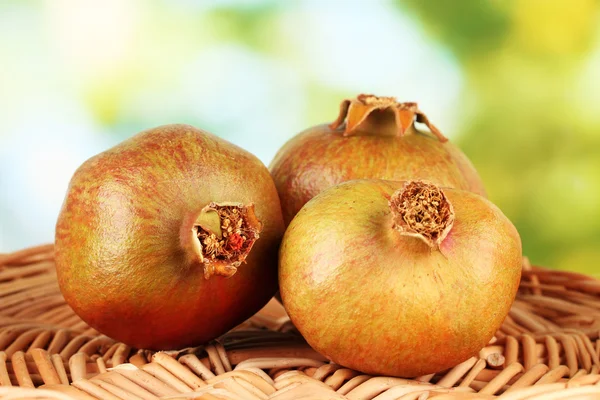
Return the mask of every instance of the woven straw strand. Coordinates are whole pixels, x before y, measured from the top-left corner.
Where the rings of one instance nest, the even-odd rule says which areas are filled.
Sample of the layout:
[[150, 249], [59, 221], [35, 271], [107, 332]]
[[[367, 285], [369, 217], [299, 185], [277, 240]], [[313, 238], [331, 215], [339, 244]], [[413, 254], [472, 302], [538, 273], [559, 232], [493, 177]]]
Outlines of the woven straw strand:
[[368, 375], [331, 363], [308, 346], [297, 333], [279, 306], [273, 306], [212, 343], [193, 349], [157, 353], [132, 348], [101, 335], [82, 321], [64, 302], [58, 289], [54, 270], [52, 246], [40, 246], [9, 254], [0, 254], [0, 399], [29, 397], [67, 399], [141, 399], [176, 398], [280, 400], [293, 399], [490, 399], [500, 395], [502, 399], [600, 398], [600, 281], [584, 275], [548, 270], [532, 265], [524, 258], [523, 278], [518, 296], [506, 320], [492, 341], [475, 356], [451, 369], [412, 380]]

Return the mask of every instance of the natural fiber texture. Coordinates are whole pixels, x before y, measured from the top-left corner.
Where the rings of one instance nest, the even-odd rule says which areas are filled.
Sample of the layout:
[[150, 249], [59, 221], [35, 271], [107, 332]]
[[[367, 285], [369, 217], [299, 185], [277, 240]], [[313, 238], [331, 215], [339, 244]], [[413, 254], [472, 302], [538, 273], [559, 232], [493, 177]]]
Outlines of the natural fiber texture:
[[403, 188], [394, 193], [389, 202], [392, 213], [394, 228], [404, 234], [420, 238], [433, 248], [438, 248], [447, 235], [453, 225], [455, 216], [452, 204], [448, 200], [442, 189], [430, 183], [422, 181], [409, 181], [404, 184]]
[[370, 376], [330, 363], [308, 346], [294, 329], [278, 304], [273, 302], [246, 323], [206, 346], [179, 351], [154, 353], [132, 348], [101, 335], [78, 318], [63, 301], [55, 279], [52, 246], [42, 246], [8, 254], [0, 254], [0, 399], [145, 399], [168, 398], [283, 400], [300, 399], [491, 399], [498, 395], [503, 399], [600, 399], [600, 281], [582, 275], [533, 267], [525, 260], [520, 292], [510, 314], [492, 342], [477, 355], [450, 370], [412, 380]]

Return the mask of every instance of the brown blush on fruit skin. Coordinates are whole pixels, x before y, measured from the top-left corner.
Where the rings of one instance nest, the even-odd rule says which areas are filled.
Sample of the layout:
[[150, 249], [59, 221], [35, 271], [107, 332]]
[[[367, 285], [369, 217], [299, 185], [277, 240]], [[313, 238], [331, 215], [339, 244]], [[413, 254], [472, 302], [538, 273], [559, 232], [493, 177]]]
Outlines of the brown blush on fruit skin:
[[[432, 132], [418, 130], [414, 123], [419, 121], [418, 115], [422, 115], [414, 103], [395, 103], [386, 108], [377, 108], [366, 113], [363, 109], [358, 117], [353, 117], [351, 106], [343, 107], [338, 119], [334, 124], [315, 126], [302, 132], [287, 142], [278, 152], [269, 167], [277, 188], [281, 201], [286, 226], [306, 202], [327, 188], [346, 181], [357, 179], [381, 179], [397, 181], [416, 180], [426, 180], [443, 187], [451, 187], [471, 191], [486, 197], [484, 186], [473, 165], [460, 149], [444, 138], [427, 119]], [[349, 132], [352, 118], [357, 120]]]
[[308, 203], [287, 228], [280, 252], [280, 289], [283, 302], [293, 322], [312, 347], [340, 365], [370, 374], [412, 377], [440, 371], [456, 365], [477, 353], [492, 337], [508, 312], [517, 291], [521, 270], [521, 241], [513, 225], [489, 201], [473, 193], [451, 189], [442, 189], [456, 216], [452, 227], [437, 251], [420, 238], [403, 235], [395, 229], [389, 202], [403, 187], [404, 183], [365, 180], [344, 183], [323, 192]]
[[[276, 190], [266, 167], [253, 155], [217, 137], [187, 125], [168, 125], [144, 132], [85, 162], [74, 175], [57, 223], [56, 236], [56, 259], [59, 284], [67, 302], [83, 320], [101, 332], [135, 347], [155, 349], [174, 349], [203, 343], [227, 331], [255, 313], [272, 297], [277, 287], [277, 252], [284, 229]], [[243, 263], [230, 278], [217, 275], [205, 278], [203, 264], [194, 252], [182, 245], [181, 236], [182, 225], [190, 220], [189, 231], [191, 237], [193, 222], [200, 211], [212, 202], [254, 205], [256, 219], [261, 222], [260, 237], [255, 240]]]

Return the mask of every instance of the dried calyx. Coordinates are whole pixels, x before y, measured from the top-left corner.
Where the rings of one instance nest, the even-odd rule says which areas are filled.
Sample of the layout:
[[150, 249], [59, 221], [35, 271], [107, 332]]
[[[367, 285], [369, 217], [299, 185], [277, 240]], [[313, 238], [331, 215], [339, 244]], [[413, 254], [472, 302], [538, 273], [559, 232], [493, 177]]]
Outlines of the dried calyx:
[[341, 103], [339, 117], [328, 126], [332, 129], [337, 129], [345, 123], [344, 136], [350, 136], [360, 131], [373, 131], [382, 134], [387, 134], [403, 136], [415, 121], [426, 125], [432, 133], [443, 143], [448, 140], [429, 120], [425, 114], [419, 110], [417, 104], [413, 102], [407, 102], [403, 103], [399, 102], [393, 97], [379, 97], [374, 95], [362, 94], [355, 99], [346, 99]]
[[200, 212], [193, 229], [199, 243], [200, 260], [204, 267], [204, 275], [206, 279], [216, 274], [227, 277], [234, 275], [239, 267], [245, 260], [255, 242], [259, 237], [261, 225], [254, 213], [254, 204], [244, 205], [237, 203], [216, 203], [212, 202]]
[[454, 210], [443, 191], [435, 185], [422, 181], [410, 181], [405, 183], [404, 187], [393, 194], [389, 202], [393, 218], [393, 227], [402, 234], [419, 238], [433, 249], [439, 249], [440, 245], [452, 228], [454, 221]]

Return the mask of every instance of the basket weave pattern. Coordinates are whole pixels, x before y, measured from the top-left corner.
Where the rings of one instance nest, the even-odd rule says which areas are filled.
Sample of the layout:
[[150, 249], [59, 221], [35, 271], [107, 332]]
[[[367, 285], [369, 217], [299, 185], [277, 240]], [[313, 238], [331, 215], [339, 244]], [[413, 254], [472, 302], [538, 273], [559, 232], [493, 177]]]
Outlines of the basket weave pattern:
[[508, 317], [490, 344], [472, 358], [449, 370], [412, 380], [368, 375], [333, 364], [310, 348], [295, 330], [279, 305], [273, 302], [247, 322], [206, 346], [178, 351], [156, 353], [132, 348], [100, 334], [85, 323], [66, 305], [59, 291], [54, 270], [53, 246], [45, 245], [9, 254], [0, 254], [0, 399], [26, 398], [47, 399], [146, 399], [167, 398], [283, 400], [300, 399], [490, 399], [498, 397], [506, 399], [600, 399], [600, 281], [580, 274], [554, 271], [530, 265], [525, 258], [520, 291]]

